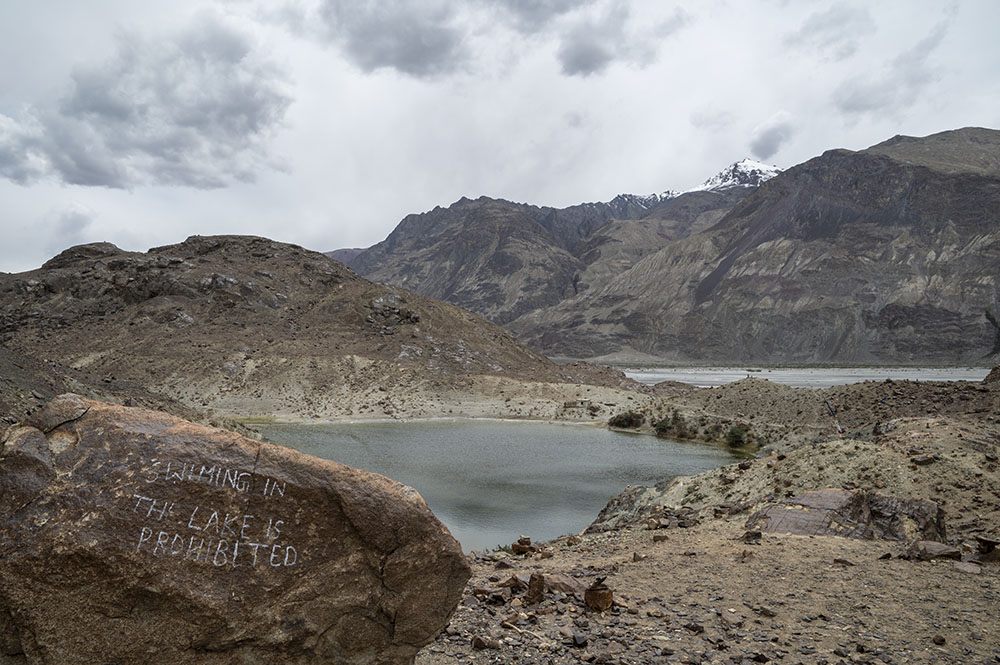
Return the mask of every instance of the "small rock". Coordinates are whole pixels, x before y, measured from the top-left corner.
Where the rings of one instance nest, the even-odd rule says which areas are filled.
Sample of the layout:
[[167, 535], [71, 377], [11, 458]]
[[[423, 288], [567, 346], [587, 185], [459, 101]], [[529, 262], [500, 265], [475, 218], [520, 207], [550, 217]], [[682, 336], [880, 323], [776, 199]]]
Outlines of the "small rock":
[[922, 561], [928, 561], [934, 559], [948, 559], [961, 560], [961, 551], [957, 548], [935, 541], [928, 541], [918, 540], [913, 543], [907, 552], [910, 558]]
[[937, 455], [919, 455], [910, 458], [910, 461], [914, 464], [920, 466], [929, 465], [937, 460]]
[[966, 573], [975, 574], [979, 574], [982, 568], [979, 564], [971, 562], [955, 561], [953, 565], [955, 569]]
[[684, 628], [692, 632], [692, 633], [699, 634], [705, 631], [704, 625], [696, 622], [690, 622], [686, 624], [685, 623]]
[[633, 552], [633, 562], [638, 562], [644, 560], [648, 558], [648, 555], [644, 554], [641, 554], [637, 552]]
[[668, 536], [665, 534], [657, 534], [653, 536], [653, 541], [654, 543], [658, 543], [663, 542], [668, 540]]
[[747, 544], [758, 545], [761, 543], [761, 539], [762, 535], [760, 530], [753, 530], [751, 531], [747, 531], [743, 534], [742, 538], [743, 542]]
[[587, 646], [589, 642], [587, 636], [580, 632], [574, 631], [572, 635], [573, 645], [578, 648], [582, 648]]
[[766, 606], [760, 606], [756, 611], [761, 615], [767, 617], [776, 617], [777, 615], [776, 611], [770, 607]]
[[602, 612], [607, 610], [612, 606], [614, 598], [613, 592], [604, 582], [605, 578], [596, 578], [594, 583], [584, 592], [584, 600], [588, 607], [594, 610]]
[[500, 649], [500, 642], [493, 638], [487, 638], [477, 635], [472, 638], [471, 643], [472, 648], [477, 650], [492, 649]]
[[545, 583], [545, 577], [540, 573], [535, 572], [531, 574], [528, 585], [528, 590], [524, 600], [526, 604], [531, 605], [539, 603], [543, 599]]
[[946, 638], [939, 634], [932, 637], [932, 642], [936, 645], [944, 645], [946, 642]]
[[855, 564], [848, 559], [840, 558], [834, 558], [833, 563], [838, 565], [847, 566], [854, 566]]
[[880, 560], [888, 560], [892, 558], [892, 554], [889, 552], [885, 552], [887, 553], [884, 553], [877, 558]]

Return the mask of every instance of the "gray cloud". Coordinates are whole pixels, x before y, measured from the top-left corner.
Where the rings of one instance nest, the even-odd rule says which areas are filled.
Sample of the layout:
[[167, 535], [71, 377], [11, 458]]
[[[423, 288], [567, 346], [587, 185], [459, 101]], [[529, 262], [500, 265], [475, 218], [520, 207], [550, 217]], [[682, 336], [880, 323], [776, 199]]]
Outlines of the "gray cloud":
[[484, 0], [489, 4], [495, 7], [520, 31], [529, 34], [534, 33], [546, 27], [555, 19], [575, 10], [594, 4], [594, 0]]
[[877, 75], [862, 75], [843, 82], [833, 91], [833, 102], [838, 109], [846, 113], [855, 115], [885, 111], [898, 111], [914, 104], [926, 88], [939, 79], [939, 74], [929, 65], [929, 58], [941, 43], [946, 35], [950, 26], [950, 19], [937, 24], [928, 35], [896, 57]]
[[46, 227], [48, 240], [47, 249], [53, 255], [66, 248], [86, 242], [88, 237], [87, 233], [93, 222], [93, 212], [81, 205], [72, 205], [62, 211], [50, 213], [42, 222], [42, 226]]
[[474, 69], [481, 61], [482, 53], [500, 40], [510, 41], [510, 32], [528, 39], [521, 46], [534, 47], [558, 40], [557, 56], [564, 74], [584, 76], [600, 72], [613, 61], [625, 61], [642, 66], [655, 61], [661, 41], [689, 23], [690, 15], [678, 8], [663, 20], [641, 25], [629, 26], [631, 0], [426, 0], [319, 0], [314, 7], [295, 3], [269, 15], [295, 31], [334, 45], [349, 62], [365, 73], [387, 68], [418, 79], [432, 79]]
[[875, 24], [867, 9], [841, 3], [833, 5], [824, 11], [814, 13], [807, 18], [798, 30], [786, 36], [785, 41], [787, 45], [811, 48], [834, 60], [843, 60], [854, 54], [859, 49], [859, 38], [875, 32]]
[[621, 61], [642, 66], [648, 65], [655, 61], [662, 41], [690, 23], [691, 17], [679, 7], [668, 18], [653, 25], [634, 28], [629, 25], [630, 12], [627, 3], [615, 3], [601, 16], [596, 19], [588, 18], [580, 20], [563, 34], [557, 54], [563, 73], [570, 76], [587, 76], [603, 72], [612, 62]]
[[469, 56], [464, 46], [464, 30], [457, 21], [458, 6], [450, 0], [415, 2], [411, 0], [327, 0], [320, 6], [320, 15], [326, 26], [330, 37], [339, 44], [350, 61], [364, 71], [371, 71], [382, 68], [391, 68], [415, 77], [429, 77], [452, 72], [461, 67]]
[[290, 100], [284, 91], [285, 78], [276, 68], [256, 58], [249, 38], [214, 18], [202, 17], [182, 32], [155, 41], [119, 34], [116, 55], [107, 62], [76, 69], [67, 95], [57, 104], [28, 107], [19, 119], [0, 116], [0, 175], [23, 185], [49, 176], [68, 184], [125, 188], [145, 184], [176, 185], [204, 188], [223, 187], [236, 181], [252, 181], [257, 170], [274, 165], [267, 153], [267, 143], [281, 123]]
[[749, 146], [752, 154], [758, 159], [767, 160], [779, 151], [783, 143], [793, 136], [796, 131], [790, 114], [784, 111], [780, 111], [763, 123], [755, 128], [751, 138]]

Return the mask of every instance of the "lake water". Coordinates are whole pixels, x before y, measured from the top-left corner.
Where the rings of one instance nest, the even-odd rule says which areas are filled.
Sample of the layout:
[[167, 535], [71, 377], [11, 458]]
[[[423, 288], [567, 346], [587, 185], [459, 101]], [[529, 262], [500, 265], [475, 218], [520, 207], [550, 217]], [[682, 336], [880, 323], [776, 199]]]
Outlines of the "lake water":
[[751, 376], [766, 379], [770, 381], [796, 387], [822, 388], [860, 382], [867, 380], [882, 381], [888, 378], [895, 380], [944, 381], [980, 381], [989, 373], [989, 369], [980, 367], [928, 368], [896, 368], [874, 367], [839, 368], [764, 368], [752, 366], [739, 367], [681, 367], [621, 368], [626, 375], [638, 381], [650, 385], [664, 381], [677, 381], [703, 387], [717, 387]]
[[269, 425], [259, 427], [267, 440], [319, 457], [379, 473], [417, 489], [440, 520], [462, 544], [464, 551], [490, 549], [499, 544], [511, 544], [521, 533], [539, 541], [582, 530], [592, 522], [608, 501], [631, 484], [651, 485], [674, 476], [694, 474], [729, 463], [736, 458], [726, 450], [704, 444], [674, 442], [649, 436], [612, 432], [600, 427], [489, 421]]

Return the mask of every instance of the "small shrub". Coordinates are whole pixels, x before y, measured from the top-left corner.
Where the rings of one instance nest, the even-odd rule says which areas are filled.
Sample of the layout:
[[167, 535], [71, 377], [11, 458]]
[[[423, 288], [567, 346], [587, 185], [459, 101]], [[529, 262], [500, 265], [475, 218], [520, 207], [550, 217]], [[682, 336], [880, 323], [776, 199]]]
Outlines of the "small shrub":
[[617, 414], [610, 418], [608, 422], [610, 426], [620, 428], [637, 428], [641, 426], [645, 419], [642, 414], [632, 411]]
[[662, 436], [672, 436], [679, 439], [685, 439], [692, 438], [692, 434], [688, 427], [687, 423], [683, 416], [675, 409], [670, 418], [665, 418], [659, 421], [654, 424], [654, 429], [657, 435]]
[[729, 446], [734, 447], [740, 447], [745, 445], [749, 427], [745, 425], [733, 425], [726, 434], [726, 440]]

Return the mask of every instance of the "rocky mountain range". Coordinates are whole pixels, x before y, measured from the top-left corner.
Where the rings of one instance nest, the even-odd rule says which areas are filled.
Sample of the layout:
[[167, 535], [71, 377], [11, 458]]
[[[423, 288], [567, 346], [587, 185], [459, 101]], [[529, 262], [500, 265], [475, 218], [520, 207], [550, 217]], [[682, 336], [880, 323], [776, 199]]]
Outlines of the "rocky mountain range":
[[371, 280], [393, 284], [465, 307], [505, 325], [522, 316], [548, 308], [598, 286], [650, 252], [711, 225], [755, 186], [778, 172], [775, 168], [743, 159], [690, 192], [669, 191], [645, 196], [622, 194], [607, 202], [586, 203], [561, 209], [536, 206], [483, 197], [473, 200], [463, 198], [449, 207], [406, 217], [385, 240], [352, 257], [348, 264]]
[[528, 213], [531, 207], [484, 199], [406, 218], [386, 240], [356, 256], [355, 265], [362, 274], [460, 304], [505, 325], [532, 348], [554, 357], [710, 362], [965, 363], [981, 361], [1000, 347], [995, 315], [1000, 308], [996, 269], [1000, 256], [1000, 131], [967, 127], [921, 138], [899, 136], [862, 151], [832, 150], [778, 174], [746, 160], [693, 191], [655, 198], [644, 211], [620, 215], [608, 211], [603, 225], [578, 223], [574, 236], [561, 226], [544, 225]]
[[497, 409], [484, 409], [492, 415], [528, 413], [531, 400], [505, 401], [529, 380], [551, 405], [562, 396], [555, 384], [566, 386], [568, 399], [581, 384], [634, 388], [621, 374], [586, 365], [560, 366], [520, 345], [509, 332], [466, 310], [396, 288], [369, 282], [338, 262], [303, 248], [254, 237], [232, 236], [192, 237], [184, 242], [136, 254], [103, 242], [70, 248], [32, 272], [0, 275], [0, 367], [21, 368], [0, 384], [0, 404], [23, 414], [33, 403], [68, 388], [105, 399], [117, 394], [149, 398], [139, 402], [178, 412], [172, 405], [224, 415], [272, 417], [360, 417], [433, 414], [484, 398], [484, 390], [497, 399]]

